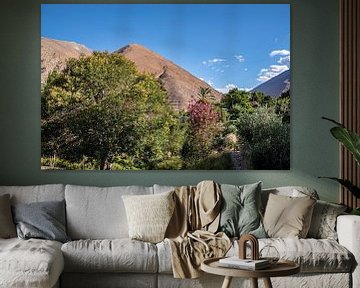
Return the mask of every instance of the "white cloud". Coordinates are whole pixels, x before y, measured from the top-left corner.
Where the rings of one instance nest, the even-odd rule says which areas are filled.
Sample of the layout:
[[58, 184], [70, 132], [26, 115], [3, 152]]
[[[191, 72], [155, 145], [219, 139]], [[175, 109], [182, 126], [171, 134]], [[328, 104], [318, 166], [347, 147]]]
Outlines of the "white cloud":
[[244, 71], [247, 72], [248, 70], [248, 68], [244, 68]]
[[257, 79], [258, 81], [263, 82], [267, 81], [285, 71], [289, 69], [290, 68], [286, 65], [272, 65], [268, 68], [262, 68], [259, 73], [258, 76], [259, 76]]
[[212, 58], [214, 59], [205, 60], [207, 61], [202, 61], [202, 64], [209, 66], [211, 66], [215, 64], [219, 64], [225, 62], [226, 60], [227, 59], [219, 58]]
[[277, 56], [286, 56], [290, 55], [290, 51], [283, 49], [281, 50], [275, 50], [271, 51], [269, 55], [272, 57]]
[[238, 87], [234, 84], [230, 83], [221, 88], [214, 88], [218, 91], [222, 93], [224, 93], [224, 94], [229, 92], [229, 90], [236, 88]]
[[234, 56], [240, 63], [245, 61], [245, 60], [244, 56], [240, 55], [234, 55]]
[[290, 66], [290, 55], [282, 57], [280, 57], [280, 58], [277, 62], [277, 63], [285, 65]]
[[252, 89], [250, 88], [241, 88], [234, 84], [230, 83], [221, 88], [214, 88], [221, 93], [225, 94], [229, 92], [231, 90], [236, 88], [240, 90], [249, 91]]

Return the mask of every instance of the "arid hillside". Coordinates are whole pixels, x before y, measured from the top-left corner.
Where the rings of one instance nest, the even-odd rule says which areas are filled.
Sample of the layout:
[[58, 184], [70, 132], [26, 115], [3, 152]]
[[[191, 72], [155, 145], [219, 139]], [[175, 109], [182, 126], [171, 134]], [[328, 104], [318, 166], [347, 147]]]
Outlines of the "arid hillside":
[[[167, 59], [143, 46], [136, 44], [130, 44], [114, 52], [122, 55], [135, 63], [139, 71], [154, 74], [157, 79], [161, 82], [164, 88], [168, 93], [170, 102], [176, 109], [185, 109], [192, 97], [197, 95], [200, 87], [206, 88], [210, 88], [212, 94], [218, 101], [223, 95], [211, 87], [210, 85], [196, 77], [181, 67]], [[55, 40], [42, 37], [41, 40], [41, 82], [43, 83], [51, 71], [55, 69], [63, 69], [68, 58], [78, 58], [83, 55], [89, 55], [93, 52], [83, 45], [73, 42]]]
[[65, 65], [67, 59], [72, 58], [78, 58], [82, 55], [89, 55], [93, 52], [83, 45], [73, 42], [63, 41], [45, 38], [43, 36], [41, 39], [41, 82], [43, 83], [46, 79], [49, 73], [55, 69], [63, 69]]
[[213, 96], [218, 100], [221, 98], [222, 94], [211, 87], [210, 85], [196, 77], [181, 67], [158, 54], [138, 44], [131, 44], [122, 48], [115, 52], [123, 55], [135, 63], [137, 67], [140, 71], [154, 74], [157, 79], [159, 79], [168, 93], [170, 98], [170, 102], [177, 108], [186, 108], [192, 96], [196, 96], [200, 87], [210, 88]]

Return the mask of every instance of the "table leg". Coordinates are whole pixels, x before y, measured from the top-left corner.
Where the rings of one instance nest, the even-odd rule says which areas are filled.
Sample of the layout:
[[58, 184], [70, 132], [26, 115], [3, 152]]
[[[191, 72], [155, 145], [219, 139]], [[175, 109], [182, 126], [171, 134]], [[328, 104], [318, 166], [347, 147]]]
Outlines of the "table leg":
[[252, 287], [254, 288], [258, 288], [258, 279], [256, 278], [251, 278], [252, 283]]
[[222, 288], [230, 288], [231, 280], [232, 282], [232, 277], [230, 276], [225, 276], [222, 286]]
[[265, 288], [273, 288], [270, 278], [266, 277], [267, 278], [263, 278], [265, 286]]

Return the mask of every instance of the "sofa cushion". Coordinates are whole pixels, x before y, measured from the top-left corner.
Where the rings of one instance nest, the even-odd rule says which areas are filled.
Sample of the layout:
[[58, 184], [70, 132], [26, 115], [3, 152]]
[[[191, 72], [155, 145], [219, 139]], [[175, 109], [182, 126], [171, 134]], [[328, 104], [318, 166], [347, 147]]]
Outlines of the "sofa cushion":
[[66, 185], [65, 192], [67, 223], [67, 230], [68, 236], [72, 239], [105, 239], [128, 238], [128, 227], [125, 209], [122, 199], [122, 195], [140, 195], [153, 193], [153, 187], [133, 186], [106, 187], [104, 188], [89, 186]]
[[0, 195], [6, 194], [10, 194], [11, 204], [22, 203], [28, 203], [44, 201], [59, 201], [64, 200], [65, 185], [61, 184], [48, 184], [44, 185], [22, 186], [0, 186]]
[[315, 204], [310, 227], [307, 237], [312, 238], [320, 239], [324, 239], [329, 238], [327, 239], [337, 240], [336, 223], [337, 217], [345, 212], [347, 208], [345, 205], [341, 205], [318, 200]]
[[154, 184], [153, 186], [154, 194], [163, 193], [173, 191], [178, 187], [176, 186], [172, 186], [164, 185]]
[[301, 272], [350, 272], [354, 263], [353, 255], [343, 246], [341, 246], [337, 241], [326, 239], [294, 239], [286, 238], [288, 239], [272, 238], [272, 239], [263, 239], [263, 246], [267, 245], [274, 246], [279, 253], [281, 258], [294, 261], [301, 265]]
[[0, 196], [0, 238], [9, 238], [16, 237], [16, 231], [12, 216], [11, 209], [10, 198], [8, 194], [5, 194]]
[[[263, 239], [259, 239], [259, 249], [261, 250], [265, 245], [274, 246], [279, 253], [281, 259], [285, 259], [294, 261], [300, 265], [302, 273], [347, 273], [351, 271], [354, 264], [353, 255], [344, 247], [334, 240], [326, 239], [321, 239], [275, 238], [265, 238]], [[167, 241], [164, 241], [157, 244], [159, 267], [159, 273], [164, 274], [172, 274], [171, 255], [171, 248]], [[226, 256], [233, 256], [238, 255], [239, 248], [237, 241], [234, 241], [232, 246]], [[250, 249], [246, 252], [250, 258]]]
[[283, 237], [281, 238], [296, 237], [305, 238], [309, 229], [313, 210], [316, 200], [308, 196], [306, 197], [292, 197], [270, 194], [269, 199], [267, 204], [263, 221], [264, 227], [269, 237]]
[[127, 217], [129, 228], [129, 238], [154, 243], [164, 240], [164, 236], [168, 225], [173, 214], [175, 205], [175, 201], [173, 195], [173, 191], [152, 195], [124, 195], [123, 199]]
[[24, 240], [16, 238], [10, 239], [0, 239], [0, 287], [25, 287], [29, 288], [36, 287], [53, 287], [57, 281], [63, 269], [64, 265], [63, 256], [61, 252], [61, 243], [54, 241], [36, 239]]
[[35, 238], [51, 240], [55, 240], [61, 242], [65, 242], [70, 240], [66, 234], [65, 223], [65, 200], [60, 201], [54, 201], [36, 202], [27, 204], [19, 203], [14, 205], [13, 208], [14, 220], [16, 224], [17, 232], [19, 238], [26, 239]]
[[310, 197], [315, 199], [319, 199], [319, 197], [315, 189], [309, 187], [299, 186], [282, 186], [284, 187], [279, 187], [263, 189], [261, 195], [261, 201], [262, 211], [264, 214], [267, 203], [270, 194], [293, 197], [303, 197], [310, 196]]
[[125, 239], [106, 239], [104, 240], [81, 240], [68, 242], [63, 245], [61, 249], [63, 253], [65, 262], [65, 272], [120, 272], [143, 273], [156, 273], [158, 267], [156, 245], [149, 243], [135, 240]]
[[244, 234], [250, 233], [259, 238], [265, 238], [266, 234], [261, 221], [260, 208], [261, 181], [256, 183], [240, 186], [235, 185], [221, 184], [222, 200], [222, 204], [220, 220], [219, 231], [225, 232], [230, 237], [239, 237]]

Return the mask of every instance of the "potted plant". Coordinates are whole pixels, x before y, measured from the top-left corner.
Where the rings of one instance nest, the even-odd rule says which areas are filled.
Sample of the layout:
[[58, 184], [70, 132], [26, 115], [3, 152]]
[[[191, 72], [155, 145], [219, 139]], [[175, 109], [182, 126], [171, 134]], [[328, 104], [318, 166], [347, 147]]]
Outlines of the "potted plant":
[[[350, 151], [358, 165], [360, 165], [360, 136], [354, 132], [349, 130], [342, 124], [330, 118], [323, 117], [321, 118], [336, 124], [336, 126], [330, 129], [330, 131], [334, 138], [335, 138], [344, 145], [346, 149]], [[360, 188], [355, 185], [347, 179], [342, 179], [334, 177], [319, 177], [322, 178], [327, 178], [338, 182], [353, 194], [356, 198], [360, 198]], [[360, 207], [358, 207], [353, 209], [352, 214], [360, 215]]]

